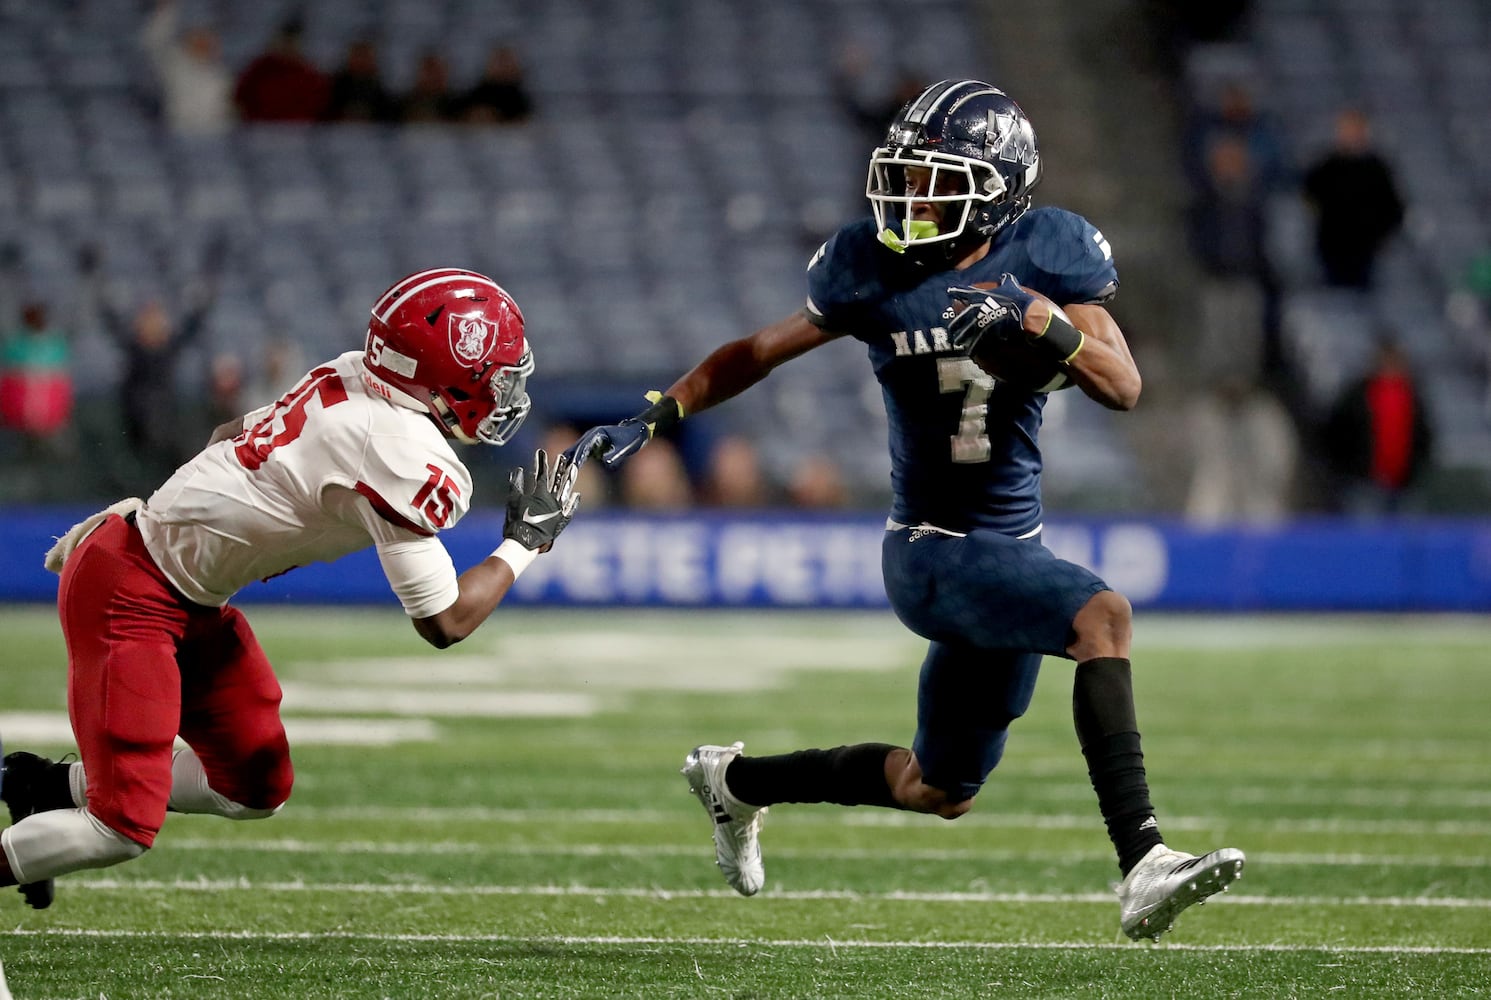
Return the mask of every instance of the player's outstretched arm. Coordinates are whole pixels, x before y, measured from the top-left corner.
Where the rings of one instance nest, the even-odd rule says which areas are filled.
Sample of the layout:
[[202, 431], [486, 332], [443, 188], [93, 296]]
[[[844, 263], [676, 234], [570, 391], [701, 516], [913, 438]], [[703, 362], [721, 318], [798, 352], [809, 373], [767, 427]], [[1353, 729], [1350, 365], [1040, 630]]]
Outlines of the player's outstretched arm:
[[470, 635], [487, 619], [505, 597], [519, 575], [540, 553], [548, 551], [561, 531], [568, 525], [579, 505], [581, 495], [574, 491], [579, 468], [562, 455], [551, 467], [546, 452], [538, 450], [532, 472], [515, 468], [510, 480], [503, 542], [490, 556], [458, 576], [459, 597], [450, 607], [432, 616], [412, 619], [415, 630], [432, 645], [444, 649]]
[[616, 468], [656, 435], [681, 421], [685, 415], [702, 411], [738, 395], [766, 377], [777, 366], [839, 336], [815, 326], [801, 312], [721, 346], [678, 380], [664, 393], [649, 393], [651, 407], [617, 424], [590, 428], [565, 454], [578, 465], [592, 457], [599, 457], [607, 468]]
[[763, 379], [776, 367], [840, 336], [813, 324], [804, 313], [799, 312], [763, 328], [746, 337], [723, 344], [667, 389], [667, 394], [678, 400], [688, 413], [700, 412], [736, 396]]

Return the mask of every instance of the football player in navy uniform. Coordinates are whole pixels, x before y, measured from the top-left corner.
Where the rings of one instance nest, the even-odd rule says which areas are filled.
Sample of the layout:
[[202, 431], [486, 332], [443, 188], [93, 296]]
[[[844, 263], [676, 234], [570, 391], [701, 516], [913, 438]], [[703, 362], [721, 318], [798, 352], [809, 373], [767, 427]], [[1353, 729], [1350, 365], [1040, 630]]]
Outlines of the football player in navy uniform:
[[1151, 805], [1133, 699], [1130, 664], [1131, 606], [1090, 570], [1055, 557], [1042, 543], [1040, 428], [1047, 384], [992, 378], [1002, 355], [1044, 362], [1106, 408], [1128, 411], [1137, 403], [1142, 381], [1118, 325], [1103, 306], [1119, 286], [1109, 244], [1087, 219], [1056, 207], [1029, 207], [1042, 168], [1034, 131], [1022, 109], [1001, 90], [980, 81], [958, 80], [934, 83], [901, 110], [871, 158], [867, 193], [874, 215], [842, 228], [810, 258], [806, 309], [715, 350], [634, 418], [586, 432], [568, 454], [614, 467], [678, 420], [742, 393], [781, 364], [844, 335], [863, 342], [881, 387], [889, 421], [894, 499], [883, 541], [883, 579], [897, 617], [930, 644], [920, 672], [916, 734], [909, 748], [876, 743], [759, 757], [742, 756], [742, 744], [697, 747], [682, 771], [712, 817], [718, 864], [735, 890], [752, 896], [765, 882], [757, 832], [766, 806], [785, 801], [893, 807], [955, 818], [966, 812], [1003, 753], [1010, 723], [1027, 711], [1043, 655], [1075, 660], [1074, 712], [1077, 734], [1123, 878], [1119, 888], [1122, 930], [1133, 938], [1159, 938], [1181, 910], [1226, 887], [1243, 869], [1243, 853], [1229, 847], [1198, 857], [1168, 848]]

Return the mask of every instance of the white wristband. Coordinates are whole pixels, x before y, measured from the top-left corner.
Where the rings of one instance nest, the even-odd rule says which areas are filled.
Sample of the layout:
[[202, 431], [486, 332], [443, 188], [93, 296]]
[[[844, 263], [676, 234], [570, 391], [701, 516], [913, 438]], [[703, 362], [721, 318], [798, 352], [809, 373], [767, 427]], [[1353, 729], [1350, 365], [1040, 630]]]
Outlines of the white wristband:
[[510, 538], [504, 540], [492, 555], [506, 562], [511, 569], [515, 580], [532, 563], [539, 553], [534, 550], [527, 549], [514, 539]]

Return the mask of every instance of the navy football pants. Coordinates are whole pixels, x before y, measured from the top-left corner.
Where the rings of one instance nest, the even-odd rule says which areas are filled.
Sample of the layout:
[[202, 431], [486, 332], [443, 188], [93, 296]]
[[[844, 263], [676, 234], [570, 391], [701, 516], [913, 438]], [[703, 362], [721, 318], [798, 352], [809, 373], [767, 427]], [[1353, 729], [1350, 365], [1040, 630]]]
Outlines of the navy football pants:
[[1019, 539], [981, 528], [962, 537], [924, 528], [899, 528], [885, 533], [882, 555], [884, 581], [893, 610], [908, 629], [931, 641], [919, 681], [916, 737], [912, 745], [926, 782], [960, 800], [974, 796], [1002, 757], [1010, 723], [1025, 713], [1031, 700], [1043, 654], [1064, 655], [1075, 616], [1094, 594], [1110, 588], [1090, 570], [1058, 558], [1036, 539]]

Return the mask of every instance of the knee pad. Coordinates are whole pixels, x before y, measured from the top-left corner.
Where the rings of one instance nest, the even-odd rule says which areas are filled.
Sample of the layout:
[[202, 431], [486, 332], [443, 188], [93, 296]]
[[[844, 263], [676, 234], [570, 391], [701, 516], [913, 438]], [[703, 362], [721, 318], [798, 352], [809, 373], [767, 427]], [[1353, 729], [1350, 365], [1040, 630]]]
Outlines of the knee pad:
[[21, 884], [40, 881], [78, 870], [108, 867], [140, 856], [148, 848], [105, 825], [85, 808], [36, 813], [4, 831], [0, 839], [13, 874]]

